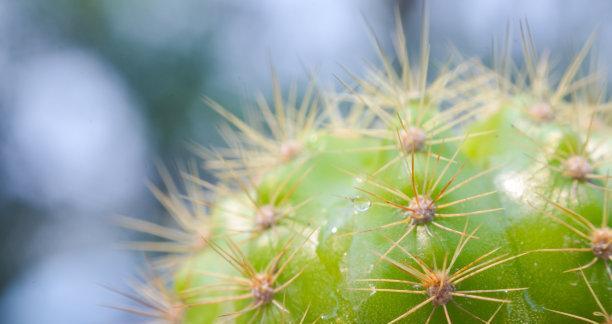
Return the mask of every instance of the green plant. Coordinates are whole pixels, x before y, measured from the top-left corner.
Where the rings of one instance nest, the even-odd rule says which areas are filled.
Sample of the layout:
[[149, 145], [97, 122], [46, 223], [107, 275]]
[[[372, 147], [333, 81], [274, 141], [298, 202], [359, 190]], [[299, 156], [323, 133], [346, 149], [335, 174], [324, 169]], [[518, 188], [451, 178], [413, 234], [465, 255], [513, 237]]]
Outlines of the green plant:
[[[587, 43], [557, 82], [550, 78], [548, 57], [538, 58], [527, 28], [523, 28], [524, 69], [520, 69], [503, 53], [493, 70], [471, 59], [443, 68], [434, 79], [428, 82], [429, 46], [424, 34], [418, 65], [412, 65], [398, 18], [396, 45], [397, 64], [377, 45], [382, 68], [369, 70], [365, 78], [352, 76], [341, 93], [323, 94], [313, 82], [300, 97], [294, 86], [286, 99], [275, 76], [272, 107], [263, 99], [258, 99], [258, 108], [245, 122], [210, 99], [205, 101], [230, 123], [221, 131], [229, 146], [217, 149], [195, 148], [218, 180], [211, 183], [198, 175], [198, 164], [179, 168], [183, 189], [161, 168], [166, 190], [151, 189], [178, 225], [167, 227], [136, 219], [122, 218], [123, 225], [164, 240], [130, 243], [133, 248], [165, 254], [153, 264], [163, 274], [149, 279], [154, 285], [137, 288], [143, 297], [131, 297], [144, 307], [129, 310], [138, 314], [171, 322], [205, 323], [223, 320], [242, 322], [350, 322], [471, 323], [475, 322], [556, 323], [570, 319], [610, 323], [609, 300], [612, 255], [608, 182], [612, 152], [608, 107], [593, 75], [579, 76], [592, 41]], [[168, 274], [172, 285], [170, 289], [163, 284]]]

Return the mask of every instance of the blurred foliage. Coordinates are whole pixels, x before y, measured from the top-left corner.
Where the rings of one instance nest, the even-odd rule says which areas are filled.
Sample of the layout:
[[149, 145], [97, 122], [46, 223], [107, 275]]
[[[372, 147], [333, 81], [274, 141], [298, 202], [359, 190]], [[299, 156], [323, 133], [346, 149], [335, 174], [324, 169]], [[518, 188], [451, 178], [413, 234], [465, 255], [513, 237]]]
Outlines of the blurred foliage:
[[[203, 93], [223, 97], [230, 97], [211, 81], [215, 69], [209, 46], [214, 34], [204, 31], [198, 34], [187, 35], [190, 46], [178, 46], [173, 42], [167, 42], [154, 48], [149, 44], [135, 41], [116, 32], [112, 27], [113, 20], [108, 18], [112, 6], [122, 7], [122, 1], [67, 0], [53, 1], [37, 0], [25, 6], [26, 11], [39, 28], [51, 34], [53, 43], [68, 44], [90, 50], [114, 66], [139, 101], [148, 126], [154, 150], [161, 156], [175, 157], [184, 154], [184, 141], [202, 135], [190, 133], [188, 120], [195, 109], [205, 109], [200, 99]], [[147, 15], [147, 2], [139, 2], [131, 7], [143, 9], [132, 13], [135, 18], [139, 15]], [[209, 110], [201, 114], [204, 123], [216, 117]], [[186, 41], [178, 38], [176, 43]], [[204, 135], [215, 134], [211, 132]]]

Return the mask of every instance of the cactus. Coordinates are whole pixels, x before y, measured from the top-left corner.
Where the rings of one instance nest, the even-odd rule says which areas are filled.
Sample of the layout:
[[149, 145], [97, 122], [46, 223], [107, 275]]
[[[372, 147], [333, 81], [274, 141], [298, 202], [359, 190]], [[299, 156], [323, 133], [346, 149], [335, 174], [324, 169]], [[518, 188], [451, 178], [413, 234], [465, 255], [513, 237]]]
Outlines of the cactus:
[[[594, 323], [611, 323], [609, 296], [612, 254], [608, 179], [612, 154], [608, 109], [594, 74], [580, 76], [593, 40], [589, 40], [556, 82], [550, 76], [548, 57], [538, 57], [526, 24], [522, 26], [524, 68], [519, 68], [503, 53], [493, 69], [471, 59], [448, 65], [430, 80], [426, 21], [418, 61], [409, 56], [401, 22], [397, 19], [395, 60], [375, 41], [381, 62], [363, 78], [350, 74], [342, 92], [323, 93], [313, 81], [300, 96], [296, 86], [284, 97], [278, 79], [274, 76], [272, 103], [260, 97], [255, 111], [243, 120], [209, 98], [205, 102], [229, 122], [221, 128], [227, 147], [219, 148], [193, 147], [203, 162], [179, 166], [180, 181], [176, 182], [165, 168], [160, 169], [165, 188], [151, 188], [177, 226], [156, 224], [133, 218], [122, 218], [122, 225], [158, 239], [128, 243], [133, 248], [155, 253], [148, 277], [128, 295], [136, 304], [120, 308], [151, 319], [175, 323], [250, 322], [425, 323], [559, 323], [572, 320]], [[198, 174], [201, 166], [213, 173], [216, 181], [208, 182]]]

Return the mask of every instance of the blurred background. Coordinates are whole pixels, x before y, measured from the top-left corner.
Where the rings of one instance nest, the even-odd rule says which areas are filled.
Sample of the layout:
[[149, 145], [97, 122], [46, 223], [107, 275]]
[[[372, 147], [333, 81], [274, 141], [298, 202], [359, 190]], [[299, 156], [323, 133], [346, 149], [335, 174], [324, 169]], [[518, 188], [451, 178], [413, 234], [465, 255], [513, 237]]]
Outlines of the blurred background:
[[[364, 60], [375, 60], [375, 54], [367, 35], [367, 20], [387, 47], [391, 45], [395, 1], [379, 0], [69, 0], [0, 0], [0, 323], [124, 323], [135, 319], [99, 305], [123, 303], [123, 299], [100, 286], [122, 287], [138, 267], [142, 256], [115, 248], [128, 235], [111, 223], [116, 214], [159, 220], [164, 213], [145, 188], [147, 179], [158, 182], [154, 166], [156, 159], [167, 163], [191, 157], [185, 144], [192, 140], [209, 147], [221, 143], [214, 128], [221, 120], [200, 101], [203, 94], [216, 99], [235, 112], [248, 105], [255, 92], [270, 93], [270, 64], [275, 66], [284, 84], [306, 81], [307, 72], [314, 70], [324, 86], [335, 87], [333, 74], [342, 74], [341, 64], [359, 73]], [[604, 60], [612, 55], [612, 2], [605, 0], [512, 1], [476, 0], [455, 1], [431, 0], [429, 4], [433, 61], [443, 61], [451, 43], [467, 56], [479, 56], [490, 61], [492, 38], [502, 39], [507, 23], [513, 24], [516, 36], [520, 19], [529, 20], [538, 48], [550, 48], [554, 58], [570, 57], [596, 27], [599, 32], [598, 50]], [[401, 0], [400, 11], [411, 43], [417, 45], [422, 2]]]

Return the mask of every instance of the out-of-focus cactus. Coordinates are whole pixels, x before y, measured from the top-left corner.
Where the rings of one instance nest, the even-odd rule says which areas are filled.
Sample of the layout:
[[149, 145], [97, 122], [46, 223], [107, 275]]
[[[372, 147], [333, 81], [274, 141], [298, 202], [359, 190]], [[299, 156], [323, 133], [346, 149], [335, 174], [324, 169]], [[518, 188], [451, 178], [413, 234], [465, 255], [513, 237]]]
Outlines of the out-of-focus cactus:
[[153, 263], [160, 275], [150, 279], [151, 286], [137, 287], [141, 297], [129, 295], [138, 305], [128, 310], [155, 320], [190, 323], [229, 322], [444, 323], [559, 323], [572, 320], [609, 323], [611, 270], [610, 189], [608, 183], [612, 153], [609, 105], [603, 101], [595, 75], [580, 75], [592, 41], [588, 42], [556, 82], [551, 78], [548, 56], [538, 57], [528, 30], [522, 29], [525, 64], [520, 69], [504, 54], [494, 69], [472, 60], [447, 65], [432, 79], [428, 72], [429, 45], [424, 34], [419, 58], [409, 57], [401, 24], [398, 18], [395, 60], [377, 45], [381, 60], [380, 69], [369, 69], [365, 77], [351, 76], [340, 93], [321, 93], [313, 83], [301, 95], [294, 87], [285, 98], [275, 77], [272, 103], [259, 98], [257, 109], [240, 119], [211, 99], [205, 101], [229, 122], [221, 128], [228, 147], [195, 150], [203, 159], [202, 166], [218, 178], [211, 183], [200, 178], [197, 165], [180, 168], [180, 186], [162, 169], [166, 190], [153, 188], [153, 192], [177, 224], [167, 227], [131, 218], [122, 219], [124, 226], [162, 239], [129, 243], [134, 248], [164, 254]]

